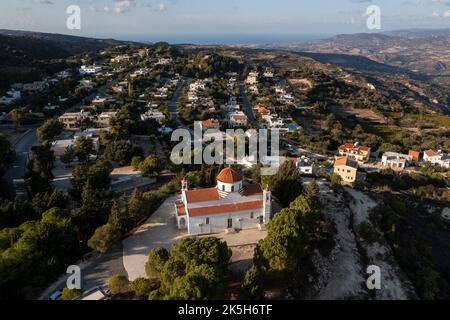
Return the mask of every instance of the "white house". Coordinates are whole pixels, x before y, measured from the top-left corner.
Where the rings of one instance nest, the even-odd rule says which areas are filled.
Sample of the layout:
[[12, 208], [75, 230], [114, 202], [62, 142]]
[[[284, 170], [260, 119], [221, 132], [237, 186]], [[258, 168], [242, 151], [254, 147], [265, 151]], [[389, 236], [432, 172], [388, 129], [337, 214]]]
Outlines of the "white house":
[[250, 72], [246, 79], [246, 84], [249, 85], [256, 85], [258, 82], [259, 73], [257, 72]]
[[235, 113], [231, 113], [228, 115], [229, 121], [230, 126], [233, 127], [246, 126], [248, 122], [248, 119], [246, 115], [242, 112], [233, 112]]
[[383, 154], [382, 159], [382, 165], [386, 167], [389, 167], [396, 170], [404, 170], [408, 164], [412, 162], [412, 157], [408, 155], [392, 152], [387, 152]]
[[163, 113], [157, 110], [150, 110], [142, 114], [141, 115], [141, 120], [144, 121], [153, 119], [154, 120], [161, 124], [164, 120], [165, 122], [166, 117]]
[[315, 166], [313, 162], [308, 158], [304, 156], [303, 156], [297, 161], [296, 166], [297, 168], [302, 175], [313, 175], [315, 172]]
[[424, 152], [424, 156], [423, 158], [424, 162], [428, 162], [434, 165], [438, 165], [446, 168], [450, 168], [450, 154], [446, 154], [441, 151], [436, 152], [433, 150], [429, 150]]
[[259, 185], [246, 183], [240, 173], [231, 168], [226, 168], [221, 171], [217, 177], [217, 185], [213, 188], [189, 190], [186, 180], [182, 182], [182, 190], [181, 199], [175, 204], [178, 229], [186, 229], [190, 235], [221, 233], [225, 231], [230, 231], [252, 229], [262, 229], [270, 221], [272, 209], [271, 200], [271, 192], [267, 189], [263, 191]]
[[102, 71], [102, 68], [103, 67], [94, 65], [90, 66], [83, 65], [79, 70], [80, 74], [83, 75], [89, 75], [96, 74]]
[[108, 128], [110, 126], [110, 122], [112, 118], [114, 118], [117, 114], [117, 112], [115, 111], [109, 111], [107, 112], [102, 112], [98, 117], [98, 121], [97, 121], [100, 126], [104, 128]]

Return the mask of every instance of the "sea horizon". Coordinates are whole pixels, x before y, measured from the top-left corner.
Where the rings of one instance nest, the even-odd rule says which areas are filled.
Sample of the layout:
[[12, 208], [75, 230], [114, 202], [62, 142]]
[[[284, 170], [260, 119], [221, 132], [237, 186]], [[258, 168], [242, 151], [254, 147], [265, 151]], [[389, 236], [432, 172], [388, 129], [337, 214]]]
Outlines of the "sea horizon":
[[100, 37], [113, 38], [117, 40], [141, 42], [148, 43], [167, 42], [171, 44], [185, 44], [208, 45], [243, 45], [256, 44], [260, 45], [278, 42], [294, 42], [319, 40], [331, 37], [334, 34], [289, 34], [285, 35], [281, 34], [264, 35], [258, 34], [224, 34], [220, 35], [202, 34], [181, 35], [171, 34], [162, 34], [158, 35], [103, 35]]

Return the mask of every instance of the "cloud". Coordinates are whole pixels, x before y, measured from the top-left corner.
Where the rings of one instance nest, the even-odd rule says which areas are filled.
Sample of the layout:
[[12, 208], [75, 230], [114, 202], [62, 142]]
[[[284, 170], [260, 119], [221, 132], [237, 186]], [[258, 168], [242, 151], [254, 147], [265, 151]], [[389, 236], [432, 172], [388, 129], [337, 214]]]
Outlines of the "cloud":
[[[105, 5], [102, 10], [97, 9], [95, 6], [91, 6], [91, 11], [101, 11], [115, 13], [125, 13], [130, 11], [138, 5], [138, 2], [140, 6], [151, 9], [157, 12], [164, 12], [168, 10], [166, 4], [162, 3], [158, 5], [155, 3], [137, 1], [138, 0], [114, 0], [114, 3], [110, 5]], [[176, 3], [178, 0], [168, 0], [172, 3]]]
[[49, 5], [53, 5], [54, 3], [52, 1], [48, 0], [33, 0], [34, 3], [45, 4]]
[[444, 12], [443, 17], [448, 17], [446, 18], [450, 17], [450, 10], [448, 10]]
[[165, 12], [167, 9], [166, 5], [162, 3], [159, 5], [159, 11], [161, 12]]
[[112, 7], [106, 6], [104, 7], [104, 11], [109, 12], [120, 13], [124, 13], [128, 11], [132, 8], [136, 6], [136, 0], [116, 0]]

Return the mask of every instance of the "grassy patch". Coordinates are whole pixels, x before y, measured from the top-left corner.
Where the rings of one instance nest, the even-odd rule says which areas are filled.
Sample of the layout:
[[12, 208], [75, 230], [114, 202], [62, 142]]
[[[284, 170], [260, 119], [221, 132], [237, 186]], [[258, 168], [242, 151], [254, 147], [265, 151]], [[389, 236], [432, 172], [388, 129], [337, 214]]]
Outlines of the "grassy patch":
[[376, 124], [372, 124], [364, 123], [362, 125], [365, 132], [376, 135], [384, 139], [388, 140], [392, 138], [402, 130], [402, 129], [396, 126], [392, 125]]
[[417, 120], [425, 121], [433, 124], [436, 125], [444, 127], [450, 127], [450, 117], [448, 116], [436, 114], [427, 114], [423, 115], [417, 114], [412, 114], [410, 115], [409, 115], [412, 119]]

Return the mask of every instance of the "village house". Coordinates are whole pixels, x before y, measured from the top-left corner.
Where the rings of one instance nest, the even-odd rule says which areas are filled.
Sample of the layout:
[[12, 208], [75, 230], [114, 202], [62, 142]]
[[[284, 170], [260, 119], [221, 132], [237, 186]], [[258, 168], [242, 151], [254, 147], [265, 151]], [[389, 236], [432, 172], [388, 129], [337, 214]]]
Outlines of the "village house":
[[63, 124], [65, 129], [74, 129], [78, 128], [83, 119], [83, 113], [81, 112], [77, 112], [75, 113], [65, 113], [58, 118], [61, 123]]
[[107, 104], [111, 103], [115, 101], [115, 98], [114, 98], [110, 96], [97, 96], [91, 101], [92, 105], [97, 106], [103, 106]]
[[115, 117], [117, 114], [117, 112], [115, 111], [109, 111], [107, 112], [102, 112], [98, 117], [98, 118], [97, 122], [99, 126], [103, 128], [107, 128], [110, 127], [110, 123], [111, 119]]
[[236, 112], [240, 110], [240, 105], [235, 102], [230, 101], [229, 103], [225, 104], [221, 104], [220, 107], [221, 110], [227, 112]]
[[411, 162], [412, 161], [412, 157], [408, 155], [392, 152], [387, 152], [383, 154], [382, 159], [382, 164], [384, 167], [388, 167], [393, 169], [396, 170], [403, 170], [406, 168], [407, 164]]
[[207, 234], [226, 232], [233, 232], [236, 230], [259, 229], [263, 229], [270, 219], [272, 211], [272, 204], [271, 193], [268, 189], [262, 190], [260, 185], [247, 183], [239, 172], [231, 168], [226, 168], [221, 171], [217, 177], [217, 185], [213, 188], [189, 190], [187, 181], [183, 180], [181, 199], [175, 204], [177, 223], [180, 230], [187, 229], [188, 234], [192, 235]]
[[70, 77], [71, 76], [71, 72], [69, 68], [68, 70], [64, 70], [60, 72], [55, 74], [55, 75], [57, 78], [62, 80]]
[[141, 114], [141, 120], [143, 121], [150, 120], [154, 120], [160, 124], [166, 120], [166, 116], [161, 112], [158, 110], [151, 109], [145, 112], [146, 113]]
[[206, 132], [208, 130], [220, 130], [220, 124], [218, 120], [214, 119], [207, 119], [209, 120], [201, 121], [200, 123], [200, 127], [202, 130], [202, 132]]
[[257, 106], [257, 112], [262, 115], [270, 115], [271, 111], [270, 113], [270, 110], [263, 106], [259, 106], [258, 108]]
[[357, 181], [358, 163], [347, 156], [337, 158], [334, 164], [334, 170], [333, 172], [341, 177], [342, 181], [343, 184], [347, 184], [352, 185]]
[[340, 156], [347, 156], [352, 159], [356, 160], [359, 163], [363, 163], [369, 160], [370, 158], [371, 148], [364, 146], [360, 146], [358, 142], [354, 144], [345, 144], [339, 147], [338, 151]]
[[316, 169], [314, 163], [308, 158], [304, 156], [300, 157], [302, 158], [297, 159], [296, 163], [295, 163], [298, 170], [299, 170], [300, 174], [308, 176], [314, 175]]
[[408, 155], [409, 156], [411, 157], [412, 161], [416, 161], [416, 162], [420, 161], [420, 157], [421, 153], [420, 151], [409, 150]]
[[436, 151], [432, 150], [428, 150], [424, 152], [424, 159], [423, 157], [424, 162], [428, 162], [432, 164], [432, 165], [436, 165], [441, 166], [446, 168], [450, 168], [450, 155], [444, 153], [440, 150], [436, 152]]
[[234, 112], [236, 113], [231, 113], [228, 115], [229, 121], [229, 125], [232, 127], [240, 127], [247, 126], [248, 122], [248, 119], [246, 115], [242, 112]]
[[274, 77], [274, 72], [272, 70], [266, 69], [264, 73], [263, 74], [264, 77], [270, 79]]
[[46, 82], [44, 81], [34, 81], [36, 82], [23, 84], [22, 90], [26, 92], [41, 92], [45, 90], [48, 86]]
[[119, 55], [115, 57], [110, 60], [113, 63], [127, 62], [131, 60], [131, 57], [128, 55]]
[[93, 81], [84, 79], [85, 80], [80, 80], [79, 83], [78, 87], [82, 89], [86, 89], [89, 90], [93, 89], [94, 85], [94, 83]]
[[93, 75], [98, 73], [102, 71], [102, 68], [103, 67], [94, 65], [90, 66], [83, 65], [79, 70], [80, 75]]
[[246, 84], [252, 86], [258, 84], [258, 76], [259, 76], [258, 72], [250, 72], [246, 79]]

